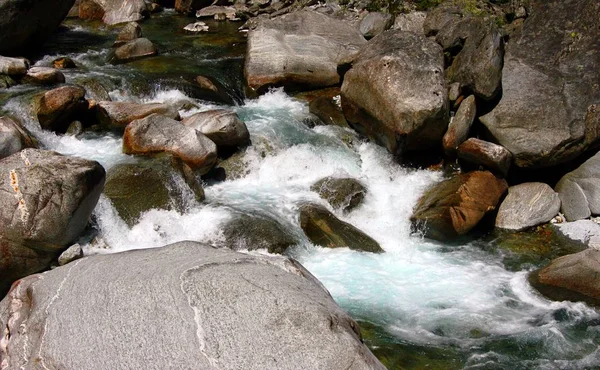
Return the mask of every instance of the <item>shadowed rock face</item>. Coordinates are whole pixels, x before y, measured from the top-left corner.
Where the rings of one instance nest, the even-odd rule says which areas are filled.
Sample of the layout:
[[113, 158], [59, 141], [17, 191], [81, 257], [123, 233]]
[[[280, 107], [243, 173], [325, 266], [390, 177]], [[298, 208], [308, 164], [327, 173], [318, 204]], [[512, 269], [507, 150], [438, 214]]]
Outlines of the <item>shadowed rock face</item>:
[[288, 88], [304, 88], [311, 89], [330, 86], [340, 83], [338, 66], [352, 62], [361, 47], [366, 41], [356, 29], [347, 23], [313, 11], [305, 10], [270, 19], [263, 20], [249, 32], [246, 59], [244, 71], [248, 87], [253, 93], [260, 93], [268, 86], [284, 86]]
[[134, 120], [141, 119], [155, 113], [174, 119], [179, 119], [179, 114], [176, 108], [170, 106], [162, 103], [155, 103], [141, 104], [130, 102], [123, 102], [101, 101], [96, 105], [97, 119], [102, 125], [113, 128], [124, 128]]
[[21, 126], [18, 122], [8, 117], [0, 117], [0, 159], [7, 157], [27, 147], [37, 147], [36, 141], [26, 129]]
[[243, 146], [250, 143], [250, 134], [245, 124], [235, 112], [223, 109], [216, 109], [198, 113], [186, 118], [181, 123], [196, 130], [204, 134], [219, 147], [230, 147]]
[[42, 128], [61, 133], [65, 132], [72, 121], [81, 117], [88, 108], [88, 102], [84, 99], [86, 91], [82, 87], [76, 86], [63, 86], [44, 93], [39, 100], [37, 112], [37, 118]]
[[600, 71], [598, 67], [600, 61], [600, 30], [598, 26], [599, 2], [595, 0], [552, 0], [535, 2], [520, 34], [513, 36], [507, 47], [502, 78], [503, 94], [499, 104], [488, 114], [480, 118], [496, 141], [513, 153], [515, 165], [524, 168], [543, 168], [566, 162], [576, 157], [591, 146], [596, 145], [600, 134]]
[[585, 162], [577, 169], [565, 175], [557, 184], [555, 189], [559, 194], [561, 201], [561, 211], [569, 222], [587, 218], [591, 216], [600, 214], [600, 184], [600, 152], [594, 156]]
[[334, 301], [318, 281], [299, 264], [283, 257], [251, 256], [192, 242], [181, 242], [164, 247], [84, 258], [40, 275], [30, 276], [18, 282], [0, 305], [1, 342], [0, 355], [4, 365], [11, 369], [35, 362], [50, 368], [59, 366], [63, 370], [96, 370], [99, 364], [108, 369], [257, 369], [385, 369], [361, 342], [358, 326]]
[[400, 154], [404, 151], [424, 150], [439, 144], [447, 127], [449, 119], [449, 106], [447, 90], [443, 74], [443, 55], [441, 47], [434, 42], [422, 36], [409, 32], [390, 30], [374, 38], [364, 47], [350, 70], [346, 73], [342, 87], [342, 107], [348, 122], [359, 131], [376, 140], [394, 154]]
[[468, 164], [476, 166], [482, 166], [501, 176], [506, 176], [510, 168], [512, 157], [511, 153], [502, 146], [475, 138], [471, 138], [460, 144], [457, 150], [458, 158]]
[[39, 0], [35, 1], [25, 0], [2, 0], [0, 4], [0, 55], [9, 55], [27, 52], [34, 48], [38, 48], [56, 29], [67, 15], [69, 11], [75, 2], [75, 0]]

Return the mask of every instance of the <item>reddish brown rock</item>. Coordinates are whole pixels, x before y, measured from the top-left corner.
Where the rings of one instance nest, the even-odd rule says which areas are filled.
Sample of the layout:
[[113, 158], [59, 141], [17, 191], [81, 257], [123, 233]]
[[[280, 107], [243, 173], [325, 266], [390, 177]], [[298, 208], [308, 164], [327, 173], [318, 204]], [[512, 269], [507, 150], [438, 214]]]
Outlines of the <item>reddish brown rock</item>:
[[113, 128], [123, 128], [133, 121], [139, 119], [143, 118], [155, 113], [174, 119], [179, 119], [179, 115], [177, 109], [162, 103], [156, 103], [140, 104], [132, 102], [122, 102], [102, 101], [97, 103], [96, 111], [99, 123], [105, 126]]
[[79, 5], [79, 18], [86, 20], [101, 20], [104, 16], [105, 12], [101, 5], [99, 5], [96, 1], [92, 0], [82, 0]]
[[65, 82], [65, 76], [61, 72], [56, 69], [47, 67], [33, 67], [28, 70], [26, 75], [23, 79], [23, 82], [28, 83], [45, 85], [49, 85], [63, 83]]
[[64, 133], [67, 129], [71, 122], [78, 119], [78, 116], [84, 113], [88, 107], [88, 103], [85, 99], [85, 89], [78, 86], [63, 86], [58, 88], [48, 91], [42, 95], [39, 101], [37, 112], [37, 116], [40, 124], [43, 129]]
[[507, 175], [511, 165], [512, 157], [511, 153], [502, 146], [489, 142], [474, 138], [470, 138], [459, 146], [457, 152], [459, 159], [475, 166], [483, 166], [495, 173], [505, 176]]

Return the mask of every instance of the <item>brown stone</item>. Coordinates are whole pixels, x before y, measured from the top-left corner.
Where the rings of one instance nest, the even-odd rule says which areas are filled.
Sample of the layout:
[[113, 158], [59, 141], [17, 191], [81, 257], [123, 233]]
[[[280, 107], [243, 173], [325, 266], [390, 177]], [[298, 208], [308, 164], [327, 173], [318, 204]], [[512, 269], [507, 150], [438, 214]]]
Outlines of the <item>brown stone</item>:
[[77, 119], [79, 115], [84, 113], [88, 107], [88, 103], [85, 99], [85, 90], [78, 86], [64, 86], [46, 92], [42, 96], [39, 101], [37, 112], [37, 116], [40, 124], [43, 129], [64, 133], [67, 129], [71, 122]]
[[511, 165], [512, 157], [511, 153], [502, 146], [489, 142], [474, 138], [470, 138], [459, 146], [457, 152], [459, 159], [475, 166], [483, 166], [495, 173], [505, 176], [507, 175]]
[[156, 103], [140, 104], [132, 102], [122, 102], [102, 101], [97, 103], [96, 113], [99, 123], [107, 127], [116, 128], [123, 128], [133, 121], [139, 119], [143, 118], [155, 113], [174, 119], [179, 119], [178, 110], [163, 103]]
[[476, 116], [476, 104], [475, 97], [472, 95], [462, 101], [456, 114], [449, 124], [448, 129], [444, 135], [442, 141], [443, 147], [446, 154], [451, 155], [455, 153], [458, 146], [468, 138], [469, 132]]
[[105, 13], [103, 7], [93, 0], [82, 0], [79, 6], [79, 18], [86, 20], [101, 20], [104, 16]]

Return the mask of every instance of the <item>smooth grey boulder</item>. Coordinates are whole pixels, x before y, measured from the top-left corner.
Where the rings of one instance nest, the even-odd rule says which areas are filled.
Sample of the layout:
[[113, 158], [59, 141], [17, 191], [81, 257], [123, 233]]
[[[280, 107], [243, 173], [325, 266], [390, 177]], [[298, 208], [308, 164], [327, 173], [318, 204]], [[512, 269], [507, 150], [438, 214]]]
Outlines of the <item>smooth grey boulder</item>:
[[47, 38], [51, 36], [65, 18], [76, 0], [39, 0], [35, 1], [25, 0], [4, 0], [0, 2], [0, 54], [5, 55], [11, 55], [29, 52], [40, 47]]
[[1, 343], [0, 356], [10, 369], [36, 363], [49, 367], [59, 363], [61, 370], [97, 370], [100, 363], [103, 368], [116, 370], [137, 369], [157, 370], [172, 369], [309, 369], [354, 370], [385, 369], [362, 342], [358, 325], [333, 300], [317, 279], [295, 261], [282, 257], [244, 254], [188, 241], [157, 248], [88, 257], [50, 271], [22, 279], [0, 304]]
[[557, 193], [548, 185], [544, 183], [535, 183], [531, 182], [509, 187], [507, 196], [501, 204], [499, 208], [495, 223], [497, 228], [519, 231], [548, 222], [557, 215], [560, 209], [560, 199]]
[[400, 154], [404, 151], [425, 150], [439, 144], [448, 125], [449, 117], [449, 106], [447, 89], [443, 74], [444, 59], [441, 47], [434, 42], [414, 33], [394, 30], [389, 30], [370, 40], [362, 50], [351, 68], [345, 75], [341, 90], [343, 111], [349, 123], [359, 131], [387, 148], [392, 154]]
[[578, 220], [578, 221], [553, 224], [553, 226], [559, 233], [567, 238], [584, 244], [588, 247], [600, 249], [600, 224], [597, 223], [591, 220]]
[[513, 153], [515, 165], [522, 168], [546, 168], [566, 162], [578, 156], [589, 148], [597, 144], [600, 133], [600, 90], [598, 83], [600, 79], [600, 53], [591, 51], [600, 50], [600, 32], [597, 15], [600, 11], [600, 2], [593, 0], [550, 0], [533, 2], [530, 16], [526, 19], [522, 30], [507, 46], [502, 79], [502, 97], [498, 105], [489, 113], [479, 118], [496, 141]]
[[24, 149], [0, 161], [0, 238], [0, 294], [4, 293], [10, 284], [17, 279], [48, 267], [51, 260], [78, 238], [83, 231], [103, 189], [105, 174], [103, 167], [98, 162], [64, 156], [54, 152], [35, 149]]
[[0, 75], [17, 76], [22, 76], [26, 74], [28, 69], [29, 64], [27, 60], [23, 58], [15, 58], [0, 56]]
[[140, 59], [156, 55], [158, 54], [158, 50], [154, 44], [147, 38], [137, 38], [117, 47], [109, 57], [108, 62], [112, 64], [119, 64], [131, 62]]
[[457, 110], [456, 114], [449, 124], [448, 129], [444, 135], [442, 140], [442, 144], [445, 152], [447, 155], [455, 154], [458, 147], [461, 144], [467, 139], [472, 125], [476, 116], [476, 101], [474, 96], [470, 95], [460, 103], [459, 109]]
[[174, 119], [179, 119], [179, 113], [177, 109], [166, 104], [160, 103], [154, 103], [140, 104], [132, 102], [123, 102], [101, 101], [96, 104], [96, 115], [98, 122], [104, 126], [111, 128], [123, 128], [135, 120], [144, 118], [155, 113]]
[[239, 117], [235, 112], [224, 109], [214, 109], [208, 111], [200, 112], [186, 118], [181, 123], [196, 130], [204, 134], [210, 139], [219, 147], [231, 147], [244, 146], [250, 144], [250, 135], [245, 123]]
[[366, 41], [356, 28], [345, 22], [311, 10], [304, 10], [269, 19], [261, 19], [255, 27], [249, 31], [244, 74], [250, 93], [261, 93], [269, 86], [284, 86], [289, 89], [312, 89], [335, 85], [341, 82], [337, 67], [352, 62]]
[[157, 114], [152, 114], [144, 118], [133, 121], [126, 127], [123, 138], [123, 152], [127, 154], [150, 155], [161, 153], [168, 153], [180, 159], [193, 170], [201, 174], [207, 173], [214, 165], [217, 159], [217, 148], [214, 142], [198, 131], [168, 117]]
[[466, 163], [473, 166], [482, 166], [503, 177], [506, 177], [509, 171], [512, 160], [512, 154], [502, 146], [489, 142], [475, 138], [471, 138], [460, 144], [457, 150], [457, 155], [461, 163]]
[[427, 13], [420, 11], [414, 11], [416, 12], [398, 14], [395, 19], [393, 26], [393, 29], [404, 31], [413, 32], [419, 34], [424, 34], [424, 24], [427, 14]]
[[16, 121], [9, 117], [4, 116], [0, 118], [0, 159], [7, 157], [25, 148], [37, 147], [36, 142], [29, 132]]
[[564, 175], [554, 188], [559, 194], [562, 203], [561, 207], [561, 211], [565, 216], [568, 221], [574, 221], [590, 217], [592, 215], [596, 215], [600, 214], [600, 154], [599, 152], [575, 170]]
[[252, 250], [265, 249], [270, 253], [283, 254], [288, 247], [297, 244], [297, 240], [289, 231], [288, 227], [270, 216], [261, 214], [253, 214], [251, 215], [237, 212], [220, 228], [224, 238], [224, 245], [233, 250]]
[[128, 22], [134, 22], [142, 20], [149, 12], [145, 0], [94, 0], [104, 11], [104, 15], [102, 19], [105, 24], [111, 25]]
[[393, 16], [389, 13], [377, 12], [369, 12], [361, 21], [359, 25], [359, 30], [362, 35], [368, 39], [372, 38], [380, 34], [393, 26], [394, 20]]

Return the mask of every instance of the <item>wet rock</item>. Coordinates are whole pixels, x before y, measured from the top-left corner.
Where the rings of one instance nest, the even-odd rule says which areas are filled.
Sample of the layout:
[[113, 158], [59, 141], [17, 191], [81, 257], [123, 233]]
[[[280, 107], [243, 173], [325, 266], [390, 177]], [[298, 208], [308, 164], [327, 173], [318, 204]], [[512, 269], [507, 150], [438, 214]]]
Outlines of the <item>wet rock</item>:
[[162, 103], [153, 103], [141, 104], [130, 102], [122, 102], [102, 101], [97, 103], [96, 109], [98, 122], [106, 127], [115, 128], [123, 128], [135, 120], [144, 118], [155, 113], [174, 119], [179, 119], [179, 114], [177, 110], [170, 106]]
[[142, 30], [140, 26], [137, 22], [129, 22], [122, 28], [118, 35], [114, 45], [116, 47], [126, 44], [128, 42], [142, 37]]
[[211, 0], [175, 0], [174, 6], [177, 11], [181, 13], [187, 14], [191, 14], [197, 10], [207, 7], [211, 5], [213, 1]]
[[150, 155], [163, 152], [167, 152], [182, 160], [192, 169], [201, 174], [207, 173], [217, 161], [217, 149], [215, 144], [200, 132], [184, 125], [180, 122], [158, 114], [153, 114], [145, 118], [133, 121], [126, 127], [123, 139], [123, 151], [128, 154]]
[[551, 187], [544, 183], [523, 183], [509, 188], [507, 196], [500, 206], [496, 220], [495, 226], [498, 228], [519, 231], [549, 222], [553, 218], [557, 215], [560, 209], [560, 200], [558, 195]]
[[449, 106], [447, 90], [443, 75], [443, 55], [440, 46], [422, 36], [408, 32], [389, 30], [371, 40], [361, 51], [353, 66], [345, 75], [342, 87], [342, 106], [346, 119], [354, 128], [383, 145], [393, 154], [400, 154], [404, 151], [423, 150], [439, 145], [449, 121]]
[[60, 57], [53, 60], [52, 64], [54, 68], [61, 69], [68, 69], [77, 68], [76, 64], [71, 58], [67, 57]]
[[216, 109], [198, 113], [186, 118], [181, 123], [196, 130], [207, 136], [211, 140], [219, 147], [235, 147], [248, 145], [250, 142], [250, 135], [244, 122], [238, 116], [235, 112], [223, 109]]
[[470, 165], [478, 166], [482, 166], [501, 176], [506, 177], [510, 168], [512, 159], [511, 153], [502, 146], [475, 138], [471, 138], [460, 144], [457, 150], [457, 154], [461, 162], [465, 162]]
[[367, 190], [361, 182], [352, 178], [341, 178], [327, 177], [320, 180], [311, 186], [311, 190], [318, 193], [320, 197], [328, 201], [331, 206], [336, 209], [341, 209], [344, 211], [350, 211], [360, 205], [364, 199]]
[[591, 220], [578, 220], [578, 221], [553, 224], [552, 227], [556, 229], [561, 235], [571, 240], [579, 242], [588, 247], [600, 249], [600, 224]]
[[211, 101], [222, 102], [229, 105], [234, 105], [235, 103], [233, 98], [227, 93], [227, 88], [218, 81], [205, 76], [197, 76], [194, 80], [195, 84], [201, 89], [194, 93], [194, 97], [199, 98], [203, 100], [207, 100]]
[[196, 12], [196, 18], [213, 18], [217, 15], [224, 14], [226, 18], [230, 18], [235, 17], [236, 13], [237, 12], [235, 8], [231, 6], [226, 6], [212, 5], [201, 9]]
[[302, 10], [271, 19], [261, 19], [248, 35], [248, 43], [244, 71], [247, 84], [252, 93], [260, 93], [270, 86], [284, 86], [288, 89], [309, 89], [337, 85], [340, 81], [337, 67], [350, 63], [356, 56], [360, 48], [366, 41], [358, 31], [349, 24], [314, 11]]
[[533, 3], [531, 14], [525, 21], [522, 31], [513, 37], [508, 45], [504, 63], [502, 83], [503, 94], [499, 104], [488, 114], [479, 118], [495, 140], [513, 154], [516, 166], [523, 168], [545, 168], [569, 161], [597, 143], [600, 130], [600, 89], [597, 82], [600, 78], [600, 53], [590, 53], [590, 50], [600, 50], [600, 32], [597, 15], [600, 10], [600, 3], [592, 0], [571, 0], [567, 1], [552, 0]]
[[245, 151], [238, 151], [226, 159], [219, 161], [218, 167], [223, 169], [225, 172], [226, 179], [231, 180], [239, 179], [244, 177], [250, 173], [249, 165], [246, 159], [246, 155]]
[[66, 249], [58, 258], [58, 262], [59, 266], [63, 266], [74, 261], [82, 258], [84, 254], [80, 244], [75, 244]]
[[103, 7], [95, 0], [81, 0], [79, 5], [78, 18], [85, 20], [102, 20], [105, 14]]
[[554, 260], [547, 266], [532, 273], [529, 277], [529, 281], [534, 288], [547, 297], [553, 300], [584, 301], [596, 306], [600, 305], [600, 250], [593, 248], [589, 248], [581, 252], [561, 257]]
[[29, 64], [27, 60], [23, 58], [15, 58], [0, 56], [0, 74], [4, 75], [13, 76], [22, 76], [26, 74], [28, 69]]
[[130, 41], [115, 49], [113, 53], [108, 57], [108, 62], [112, 64], [118, 64], [127, 63], [136, 60], [156, 55], [158, 54], [158, 50], [152, 42], [145, 38], [137, 38], [137, 39]]
[[331, 98], [326, 96], [322, 96], [314, 99], [309, 103], [309, 111], [320, 119], [324, 124], [329, 125], [333, 125], [343, 127], [350, 127], [344, 116], [340, 106]]
[[2, 255], [0, 259], [0, 291], [2, 295], [14, 280], [48, 267], [51, 260], [57, 257], [60, 252], [75, 241], [83, 231], [102, 191], [105, 175], [104, 169], [98, 162], [63, 156], [53, 152], [35, 149], [24, 149], [0, 161], [0, 240]]
[[38, 84], [45, 85], [60, 84], [65, 82], [65, 76], [58, 70], [54, 68], [44, 67], [31, 67], [27, 72], [22, 81], [26, 83]]
[[147, 6], [144, 0], [95, 0], [102, 8], [105, 13], [102, 19], [105, 24], [112, 25], [129, 22], [134, 22], [142, 20], [146, 16], [148, 15], [148, 11]]
[[7, 89], [18, 84], [18, 82], [14, 80], [14, 79], [7, 75], [0, 74], [0, 88]]
[[67, 135], [73, 136], [77, 136], [83, 133], [84, 128], [82, 123], [79, 121], [73, 121], [69, 126], [66, 132]]
[[[243, 254], [194, 242], [182, 242], [163, 247], [89, 257], [41, 275], [35, 275], [22, 280], [0, 304], [0, 325], [8, 330], [2, 334], [3, 358], [10, 368], [18, 368], [37, 359], [45, 364], [56, 363], [63, 358], [69, 358], [61, 370], [95, 370], [99, 363], [106, 369], [119, 369], [125, 362], [132, 368], [145, 368], [168, 369], [175, 363], [182, 368], [197, 369], [268, 369], [276, 362], [279, 369], [385, 369], [361, 342], [358, 325], [334, 301], [316, 278], [295, 261], [282, 257]], [[55, 298], [60, 286], [60, 299]], [[93, 353], [79, 350], [89, 348]], [[31, 346], [22, 346], [26, 340]]]
[[403, 14], [398, 14], [395, 19], [393, 29], [404, 31], [413, 32], [419, 34], [424, 34], [424, 24], [426, 17], [426, 12], [416, 11], [411, 13]]
[[305, 204], [300, 207], [300, 225], [306, 235], [313, 244], [328, 248], [340, 248], [347, 247], [354, 250], [377, 253], [383, 252], [378, 243], [370, 237], [352, 225], [340, 220], [325, 208], [319, 205], [311, 204]]
[[27, 0], [5, 0], [0, 3], [0, 31], [0, 54], [5, 55], [12, 55], [21, 53], [26, 54], [34, 49], [39, 48], [54, 32], [65, 18], [76, 0], [41, 0], [32, 2]]
[[191, 33], [195, 33], [208, 32], [209, 28], [204, 22], [197, 22], [186, 25], [183, 29], [186, 31]]
[[[107, 89], [100, 80], [93, 77], [84, 77], [80, 78], [73, 78], [74, 83], [86, 89], [86, 98], [99, 102], [107, 101], [111, 101], [111, 98]], [[110, 87], [112, 85], [107, 85]]]
[[476, 115], [476, 102], [475, 97], [471, 95], [462, 101], [454, 118], [449, 123], [447, 132], [444, 135], [442, 141], [443, 147], [446, 154], [451, 155], [455, 153], [459, 145], [463, 143], [467, 139]]
[[3, 116], [5, 117], [0, 117], [0, 159], [7, 157], [25, 148], [32, 148], [37, 146], [35, 140], [31, 134], [16, 121], [9, 117]]
[[563, 176], [554, 189], [559, 193], [561, 201], [561, 211], [565, 216], [568, 221], [574, 221], [590, 217], [592, 215], [600, 215], [600, 152], [585, 162], [577, 169]]
[[225, 241], [225, 245], [229, 248], [235, 250], [250, 250], [265, 249], [270, 253], [283, 254], [288, 247], [296, 244], [295, 238], [288, 232], [286, 227], [276, 220], [266, 215], [249, 215], [240, 213], [234, 215], [232, 219], [226, 222], [221, 228]]
[[361, 21], [359, 27], [359, 31], [365, 38], [369, 39], [374, 37], [382, 33], [386, 30], [392, 27], [394, 23], [394, 19], [391, 14], [380, 12], [369, 12]]
[[62, 133], [66, 132], [69, 125], [72, 121], [77, 119], [88, 109], [88, 103], [84, 97], [86, 92], [82, 87], [76, 86], [64, 86], [48, 91], [42, 95], [37, 106], [37, 115], [40, 126], [44, 129]]
[[[461, 88], [469, 90], [478, 97], [485, 100], [490, 100], [496, 97], [500, 90], [501, 84], [504, 50], [502, 36], [496, 25], [492, 20], [479, 17], [468, 17], [455, 24], [442, 28], [435, 39], [443, 46], [445, 51], [455, 55], [452, 63], [446, 71], [446, 79], [451, 82], [460, 82]], [[460, 50], [456, 55], [455, 50]]]
[[460, 174], [435, 185], [426, 191], [420, 199], [415, 208], [411, 217], [411, 222], [415, 230], [422, 230], [425, 236], [432, 239], [443, 241], [450, 240], [467, 233], [476, 226], [485, 214], [495, 209], [502, 196], [507, 190], [508, 186], [505, 180], [497, 178], [488, 171], [475, 171], [470, 173]]

